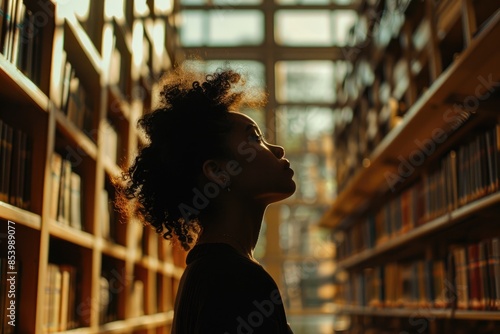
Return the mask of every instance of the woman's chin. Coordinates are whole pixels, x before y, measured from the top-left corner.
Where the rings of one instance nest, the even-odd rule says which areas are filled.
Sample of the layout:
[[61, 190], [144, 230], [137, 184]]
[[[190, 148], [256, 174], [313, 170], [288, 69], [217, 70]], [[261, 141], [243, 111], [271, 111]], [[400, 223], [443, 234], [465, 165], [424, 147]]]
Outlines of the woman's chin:
[[296, 185], [294, 181], [292, 180], [290, 184], [285, 188], [278, 192], [271, 193], [266, 196], [264, 196], [268, 203], [269, 204], [284, 200], [288, 198], [294, 194], [296, 190]]

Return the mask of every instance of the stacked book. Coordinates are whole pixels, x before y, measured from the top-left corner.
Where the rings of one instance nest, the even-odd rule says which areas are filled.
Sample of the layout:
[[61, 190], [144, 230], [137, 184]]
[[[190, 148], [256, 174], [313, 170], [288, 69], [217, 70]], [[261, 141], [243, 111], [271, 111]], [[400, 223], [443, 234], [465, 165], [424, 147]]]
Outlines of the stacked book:
[[82, 208], [81, 179], [80, 175], [73, 171], [71, 161], [63, 158], [59, 153], [54, 152], [51, 163], [51, 181], [52, 185], [50, 209], [50, 216], [55, 219], [61, 224], [70, 226], [77, 229], [82, 230]]
[[48, 23], [41, 24], [40, 19], [44, 18], [48, 21], [52, 16], [40, 10], [40, 14], [37, 20], [34, 12], [26, 7], [23, 0], [8, 0], [0, 2], [0, 51], [7, 60], [15, 65], [37, 85], [40, 79], [41, 66], [40, 61], [41, 57], [39, 52], [42, 45], [43, 32]]
[[24, 209], [28, 209], [30, 205], [31, 167], [32, 145], [31, 141], [26, 133], [19, 129], [14, 128], [0, 119], [0, 201], [6, 202]]

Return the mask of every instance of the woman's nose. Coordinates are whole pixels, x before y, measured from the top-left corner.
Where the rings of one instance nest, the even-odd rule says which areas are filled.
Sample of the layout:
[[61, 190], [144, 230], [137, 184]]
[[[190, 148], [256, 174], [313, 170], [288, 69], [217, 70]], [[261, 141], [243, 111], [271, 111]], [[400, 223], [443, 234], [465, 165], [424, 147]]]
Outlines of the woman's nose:
[[283, 147], [278, 145], [270, 145], [272, 151], [277, 158], [280, 159], [285, 156], [285, 151]]

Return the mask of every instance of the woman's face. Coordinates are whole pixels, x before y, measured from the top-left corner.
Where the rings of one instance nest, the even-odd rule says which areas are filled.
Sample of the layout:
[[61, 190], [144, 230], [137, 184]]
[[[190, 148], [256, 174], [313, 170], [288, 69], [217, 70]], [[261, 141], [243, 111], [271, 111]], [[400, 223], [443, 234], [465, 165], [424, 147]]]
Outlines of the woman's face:
[[296, 188], [295, 182], [291, 179], [294, 173], [288, 160], [284, 159], [285, 152], [283, 147], [270, 144], [265, 141], [259, 128], [255, 122], [249, 117], [243, 114], [235, 112], [230, 112], [230, 118], [233, 123], [232, 129], [228, 137], [228, 144], [234, 160], [232, 165], [228, 172], [230, 174], [231, 188], [231, 192], [240, 195], [249, 199], [254, 199], [269, 204], [286, 198], [293, 194]]

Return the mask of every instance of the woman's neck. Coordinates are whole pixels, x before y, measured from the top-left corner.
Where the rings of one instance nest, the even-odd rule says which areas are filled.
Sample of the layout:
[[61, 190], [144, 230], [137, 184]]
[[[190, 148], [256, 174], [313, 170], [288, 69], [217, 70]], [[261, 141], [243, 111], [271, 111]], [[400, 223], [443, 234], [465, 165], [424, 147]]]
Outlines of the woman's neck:
[[253, 252], [258, 239], [265, 209], [265, 207], [249, 207], [225, 206], [226, 210], [212, 210], [212, 212], [200, 217], [203, 228], [197, 242], [198, 244], [207, 243], [224, 243], [228, 244], [238, 251], [242, 255], [254, 261]]

